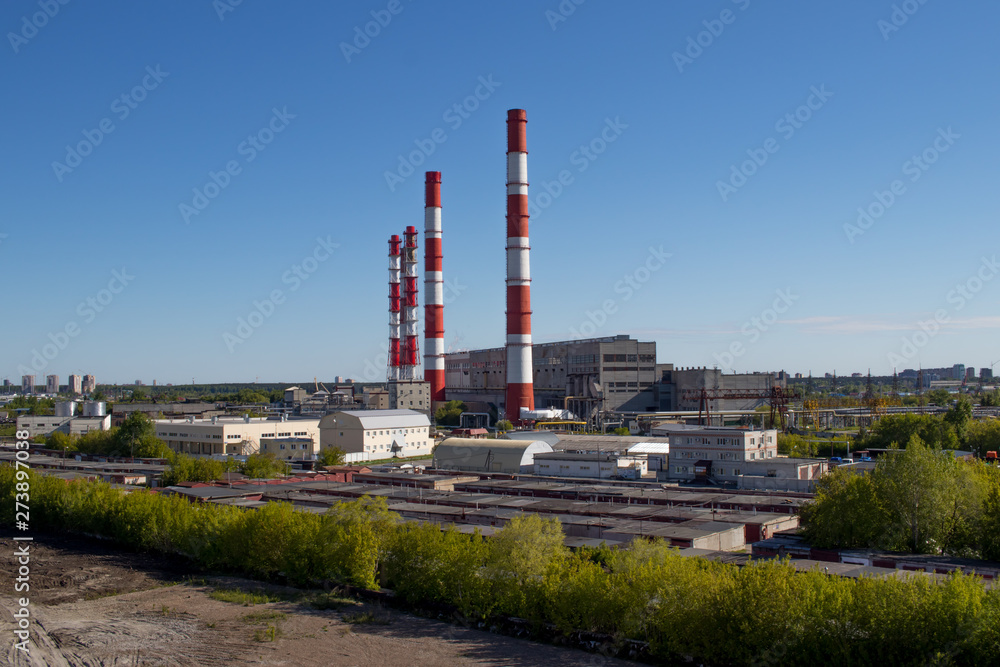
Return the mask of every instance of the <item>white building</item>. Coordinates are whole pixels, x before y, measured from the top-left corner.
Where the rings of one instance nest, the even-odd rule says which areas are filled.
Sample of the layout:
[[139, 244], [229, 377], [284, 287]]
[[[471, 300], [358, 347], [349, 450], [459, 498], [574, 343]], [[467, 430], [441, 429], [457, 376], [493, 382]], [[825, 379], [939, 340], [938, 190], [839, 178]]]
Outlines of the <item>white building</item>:
[[429, 434], [430, 422], [427, 415], [415, 410], [401, 409], [397, 410], [354, 410], [340, 411], [323, 417], [319, 424], [321, 448], [338, 447], [347, 453], [349, 462], [402, 457], [424, 456], [432, 454], [433, 441]]
[[535, 475], [606, 479], [617, 477], [632, 479], [641, 478], [648, 470], [646, 456], [611, 453], [598, 454], [560, 452], [538, 453], [534, 455]]
[[291, 419], [284, 421], [273, 419], [241, 417], [215, 417], [208, 419], [198, 419], [190, 417], [185, 419], [171, 419], [155, 420], [156, 436], [165, 442], [174, 451], [195, 455], [248, 455], [260, 452], [262, 439], [304, 438], [319, 442], [319, 419]]
[[773, 429], [765, 430], [749, 430], [719, 427], [707, 427], [679, 432], [670, 436], [669, 478], [683, 481], [698, 478], [710, 478], [725, 481], [735, 481], [744, 471], [744, 463], [765, 461], [777, 457], [777, 431]]
[[111, 415], [97, 416], [34, 416], [24, 415], [17, 418], [17, 430], [29, 431], [29, 439], [38, 436], [47, 436], [56, 431], [78, 436], [94, 430], [111, 430]]

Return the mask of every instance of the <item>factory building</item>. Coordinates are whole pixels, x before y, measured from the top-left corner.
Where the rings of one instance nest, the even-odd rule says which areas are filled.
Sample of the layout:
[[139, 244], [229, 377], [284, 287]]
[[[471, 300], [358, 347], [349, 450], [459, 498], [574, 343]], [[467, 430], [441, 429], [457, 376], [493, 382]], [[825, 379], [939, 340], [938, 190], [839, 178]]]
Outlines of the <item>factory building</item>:
[[[699, 411], [699, 390], [752, 390], [765, 393], [774, 385], [785, 387], [787, 379], [784, 373], [725, 374], [719, 369], [695, 368], [676, 368], [671, 364], [657, 364], [656, 342], [637, 341], [627, 335], [538, 344], [532, 346], [533, 386], [537, 408], [566, 408], [582, 419], [593, 418], [598, 411], [639, 412]], [[506, 348], [494, 348], [450, 353], [446, 355], [446, 399], [489, 404], [503, 414], [506, 371]], [[765, 403], [763, 398], [712, 399], [711, 410], [751, 410]]]
[[432, 451], [433, 441], [429, 434], [430, 422], [427, 414], [415, 410], [402, 409], [398, 410], [350, 410], [337, 412], [326, 416], [319, 422], [321, 448], [336, 447], [348, 453], [348, 461], [371, 460], [429, 455]]
[[388, 409], [395, 410], [415, 410], [429, 415], [431, 407], [431, 382], [419, 380], [398, 380], [389, 382], [387, 386], [387, 397]]
[[[565, 408], [582, 418], [599, 410], [650, 411], [656, 409], [653, 387], [657, 379], [655, 342], [641, 342], [624, 335], [609, 337], [532, 345], [532, 369], [535, 404], [538, 408]], [[446, 354], [446, 392], [448, 400], [489, 403], [498, 408], [504, 408], [506, 381], [506, 348], [496, 348]]]
[[62, 415], [58, 416], [49, 415], [47, 416], [18, 416], [16, 422], [18, 430], [27, 431], [29, 439], [38, 436], [47, 436], [57, 431], [74, 436], [80, 436], [95, 430], [105, 431], [111, 429], [111, 415], [79, 416]]
[[155, 420], [156, 436], [167, 444], [174, 451], [193, 455], [212, 456], [248, 455], [260, 452], [262, 439], [304, 438], [320, 442], [319, 419], [297, 419], [283, 420], [243, 417], [214, 417], [207, 419], [188, 418], [182, 419], [165, 419]]

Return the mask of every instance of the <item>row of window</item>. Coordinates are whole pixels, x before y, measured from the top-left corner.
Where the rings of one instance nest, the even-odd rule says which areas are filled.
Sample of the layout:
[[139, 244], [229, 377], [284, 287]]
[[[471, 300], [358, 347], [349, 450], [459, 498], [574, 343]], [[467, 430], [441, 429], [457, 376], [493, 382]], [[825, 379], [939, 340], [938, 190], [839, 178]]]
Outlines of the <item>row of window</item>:
[[[675, 466], [675, 473], [680, 474], [686, 474], [691, 472], [688, 466]], [[726, 475], [726, 469], [720, 468], [713, 471], [715, 475], [722, 476]], [[741, 473], [741, 469], [737, 468], [732, 468], [730, 474], [734, 476], [739, 476]]]
[[[409, 429], [393, 429], [365, 431], [365, 436], [369, 437], [377, 435], [404, 435], [413, 433], [414, 434], [423, 431], [423, 429], [411, 428]], [[344, 436], [344, 432], [340, 432], [340, 436]]]

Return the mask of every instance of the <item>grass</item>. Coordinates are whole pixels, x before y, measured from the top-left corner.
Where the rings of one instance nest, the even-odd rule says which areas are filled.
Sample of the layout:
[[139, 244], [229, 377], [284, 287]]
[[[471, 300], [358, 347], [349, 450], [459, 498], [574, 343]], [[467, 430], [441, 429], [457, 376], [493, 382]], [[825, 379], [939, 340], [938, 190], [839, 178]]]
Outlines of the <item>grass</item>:
[[287, 619], [287, 614], [277, 611], [263, 611], [243, 615], [242, 620], [247, 623], [262, 623], [270, 621], [278, 622]]
[[370, 624], [387, 625], [391, 622], [387, 614], [377, 613], [370, 611], [360, 611], [346, 614], [343, 615], [342, 620], [346, 623], [354, 625]]
[[259, 629], [254, 631], [253, 639], [258, 642], [273, 642], [282, 636], [282, 632], [279, 626], [269, 624], [266, 629]]
[[209, 592], [209, 597], [215, 600], [237, 604], [244, 606], [253, 606], [259, 604], [264, 604], [288, 600], [289, 596], [268, 593], [261, 591], [251, 591], [235, 588], [219, 588]]
[[358, 604], [356, 600], [348, 597], [339, 596], [334, 593], [320, 593], [311, 597], [308, 602], [314, 609], [321, 610], [336, 610], [346, 606], [353, 606]]

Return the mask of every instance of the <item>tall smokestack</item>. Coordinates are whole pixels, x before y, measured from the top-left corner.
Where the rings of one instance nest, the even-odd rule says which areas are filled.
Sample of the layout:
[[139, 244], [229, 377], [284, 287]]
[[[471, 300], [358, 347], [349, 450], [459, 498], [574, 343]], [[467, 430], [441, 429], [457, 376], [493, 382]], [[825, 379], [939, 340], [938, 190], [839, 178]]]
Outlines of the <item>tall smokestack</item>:
[[401, 306], [400, 281], [401, 262], [400, 239], [399, 235], [392, 235], [389, 240], [389, 286], [390, 290], [389, 299], [390, 325], [387, 379], [391, 381], [399, 379], [401, 322], [400, 318]]
[[522, 408], [534, 410], [530, 290], [528, 189], [526, 135], [526, 111], [519, 109], [508, 110], [507, 125], [508, 148], [507, 153], [507, 272], [506, 291], [507, 309], [506, 372], [507, 376], [506, 395], [506, 419], [516, 423], [521, 421], [520, 412]]
[[425, 333], [424, 380], [430, 383], [430, 399], [432, 403], [436, 401], [445, 401], [445, 379], [443, 302], [441, 196], [440, 192], [441, 172], [425, 172], [425, 256], [424, 260], [425, 304]]
[[400, 379], [409, 380], [414, 379], [418, 356], [417, 331], [418, 327], [417, 246], [417, 229], [413, 226], [407, 226], [404, 233], [403, 260], [403, 315], [402, 319], [403, 339]]

